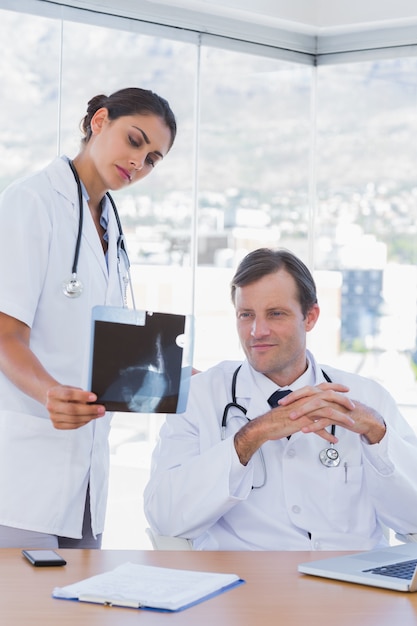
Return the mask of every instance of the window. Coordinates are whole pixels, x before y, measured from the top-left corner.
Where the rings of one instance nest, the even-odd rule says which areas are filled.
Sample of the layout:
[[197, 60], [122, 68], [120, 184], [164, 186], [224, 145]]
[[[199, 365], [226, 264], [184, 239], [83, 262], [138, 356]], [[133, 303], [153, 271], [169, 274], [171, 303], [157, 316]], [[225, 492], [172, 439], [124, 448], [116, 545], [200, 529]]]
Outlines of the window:
[[310, 149], [310, 109], [312, 68], [274, 59], [266, 59], [254, 55], [205, 47], [201, 53], [200, 138], [198, 193], [198, 264], [196, 286], [196, 332], [195, 361], [198, 368], [203, 369], [225, 358], [238, 359], [242, 356], [234, 327], [234, 316], [230, 300], [229, 283], [238, 262], [247, 252], [258, 247], [291, 246], [306, 261], [308, 256], [308, 180]]
[[[149, 178], [116, 197], [128, 242], [137, 306], [151, 310], [196, 314], [195, 366], [203, 370], [219, 360], [241, 358], [228, 288], [235, 266], [246, 252], [261, 246], [284, 246], [294, 251], [314, 269], [322, 315], [309, 340], [319, 359], [376, 378], [391, 390], [411, 423], [416, 409], [417, 227], [417, 189], [415, 167], [417, 160], [417, 56], [319, 66], [272, 58], [270, 50], [221, 49], [202, 37], [173, 38], [129, 27], [129, 20], [110, 24], [55, 19], [0, 9], [0, 70], [2, 78], [2, 117], [0, 121], [1, 189], [17, 177], [42, 167], [57, 153], [77, 154], [81, 135], [76, 131], [91, 96], [136, 84], [166, 96], [177, 116], [179, 133], [171, 153]], [[147, 480], [150, 456], [162, 417], [119, 413], [115, 418], [111, 436], [112, 482], [107, 532], [112, 547], [141, 547], [145, 544], [140, 490]]]

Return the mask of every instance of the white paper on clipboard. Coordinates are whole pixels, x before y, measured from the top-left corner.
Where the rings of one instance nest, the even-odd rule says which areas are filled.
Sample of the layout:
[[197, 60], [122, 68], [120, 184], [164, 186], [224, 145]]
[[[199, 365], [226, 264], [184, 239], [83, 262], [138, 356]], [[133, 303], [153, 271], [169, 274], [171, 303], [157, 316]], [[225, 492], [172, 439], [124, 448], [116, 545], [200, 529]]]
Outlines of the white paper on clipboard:
[[105, 405], [107, 410], [112, 411], [144, 413], [180, 413], [185, 412], [192, 369], [192, 317], [185, 315], [133, 310], [118, 307], [96, 306], [92, 312], [92, 323], [89, 380], [89, 389], [98, 396], [97, 403]]

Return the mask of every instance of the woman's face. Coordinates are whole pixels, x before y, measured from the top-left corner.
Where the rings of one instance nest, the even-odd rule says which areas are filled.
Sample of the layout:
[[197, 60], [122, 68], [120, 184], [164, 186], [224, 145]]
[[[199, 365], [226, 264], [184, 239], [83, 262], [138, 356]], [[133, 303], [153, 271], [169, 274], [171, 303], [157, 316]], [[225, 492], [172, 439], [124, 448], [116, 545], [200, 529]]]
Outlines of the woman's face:
[[132, 184], [148, 175], [158, 163], [165, 157], [171, 146], [171, 132], [163, 119], [153, 114], [125, 116], [113, 120], [109, 120], [107, 108], [97, 110], [91, 121], [92, 135], [86, 147], [90, 155], [95, 176], [99, 177], [106, 189], [117, 190]]

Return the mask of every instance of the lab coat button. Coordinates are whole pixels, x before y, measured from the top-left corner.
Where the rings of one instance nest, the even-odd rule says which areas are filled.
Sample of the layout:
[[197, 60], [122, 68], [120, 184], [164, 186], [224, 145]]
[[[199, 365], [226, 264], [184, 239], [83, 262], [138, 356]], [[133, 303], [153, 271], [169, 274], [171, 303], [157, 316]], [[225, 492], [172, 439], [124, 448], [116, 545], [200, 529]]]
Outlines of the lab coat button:
[[319, 550], [321, 549], [321, 542], [319, 540], [315, 540], [314, 543], [314, 549]]
[[290, 448], [287, 452], [287, 456], [290, 458], [294, 458], [296, 455], [296, 451], [292, 448]]
[[301, 508], [297, 505], [294, 505], [292, 508], [292, 512], [296, 514], [299, 514], [301, 512]]

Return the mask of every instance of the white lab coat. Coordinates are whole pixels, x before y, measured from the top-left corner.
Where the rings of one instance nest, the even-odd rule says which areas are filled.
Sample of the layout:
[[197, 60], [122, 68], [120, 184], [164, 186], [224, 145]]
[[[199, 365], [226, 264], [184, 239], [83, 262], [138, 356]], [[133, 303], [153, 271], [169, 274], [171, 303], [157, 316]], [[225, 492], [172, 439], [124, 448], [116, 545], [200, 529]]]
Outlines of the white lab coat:
[[[146, 516], [151, 526], [160, 534], [192, 538], [196, 549], [239, 550], [243, 549], [262, 550], [353, 550], [370, 549], [386, 542], [381, 523], [403, 533], [417, 532], [417, 438], [399, 412], [393, 399], [378, 383], [325, 365], [323, 369], [332, 381], [347, 385], [350, 389], [349, 396], [371, 406], [382, 415], [387, 425], [387, 432], [379, 444], [369, 445], [359, 436], [339, 427], [336, 431], [341, 462], [339, 467], [325, 468], [319, 461], [319, 452], [330, 445], [317, 435], [297, 433], [288, 440], [269, 441], [262, 446], [266, 469], [264, 474], [259, 451], [245, 467], [239, 463], [232, 437], [246, 421], [240, 410], [230, 409], [226, 437], [222, 441], [220, 426], [225, 405], [231, 401], [231, 380], [238, 363], [228, 361], [192, 377], [189, 401], [185, 414], [168, 416], [160, 432], [160, 438], [153, 454], [150, 480], [144, 494]], [[245, 360], [237, 378], [237, 402], [247, 408], [247, 418], [254, 418], [270, 410], [265, 395], [261, 394], [255, 373]], [[309, 353], [314, 375], [313, 384], [324, 382], [322, 371]], [[252, 489], [264, 482], [266, 475], [266, 483], [262, 488]]]
[[[13, 184], [3, 192], [0, 198], [0, 310], [26, 323], [31, 329], [31, 348], [49, 373], [61, 383], [86, 388], [88, 374], [92, 307], [98, 305], [123, 306], [120, 278], [126, 277], [127, 270], [122, 264], [119, 277], [116, 249], [118, 229], [113, 210], [109, 207], [109, 227], [108, 267], [87, 203], [84, 198], [84, 225], [78, 265], [78, 276], [85, 288], [80, 298], [70, 299], [63, 294], [63, 283], [70, 278], [78, 227], [79, 212], [77, 186], [66, 159], [57, 158], [42, 171]], [[30, 530], [80, 539], [87, 485], [90, 484], [92, 527], [94, 535], [103, 532], [107, 493], [109, 456], [108, 437], [111, 415], [107, 415], [77, 430], [61, 431], [53, 427], [45, 407], [18, 390], [4, 375], [0, 373], [0, 524]]]

